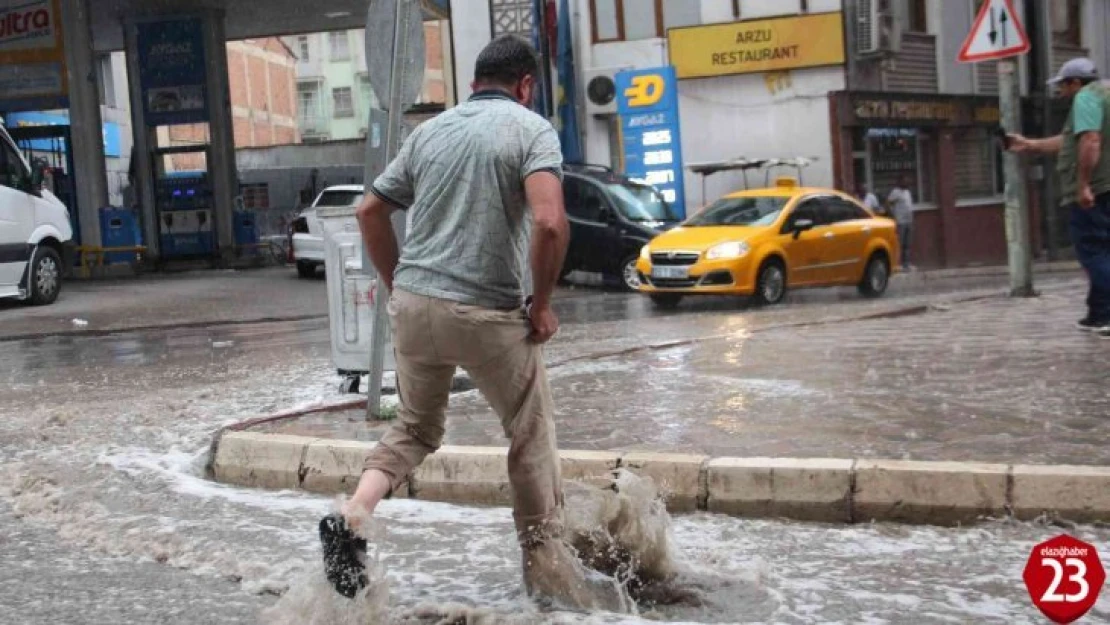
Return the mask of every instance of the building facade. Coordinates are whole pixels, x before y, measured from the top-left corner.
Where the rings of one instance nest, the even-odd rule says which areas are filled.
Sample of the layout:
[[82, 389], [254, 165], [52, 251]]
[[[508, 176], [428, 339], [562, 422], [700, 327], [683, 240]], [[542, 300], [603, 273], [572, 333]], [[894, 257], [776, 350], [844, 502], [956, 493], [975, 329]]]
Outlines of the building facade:
[[[240, 149], [299, 143], [300, 137], [296, 114], [296, 58], [280, 37], [227, 42], [228, 78], [231, 96], [232, 118], [235, 148]], [[208, 124], [187, 124], [159, 127], [158, 132], [159, 145], [170, 147], [210, 143]], [[197, 153], [172, 156], [173, 170], [184, 171], [203, 168], [203, 156]]]
[[[900, 175], [909, 177], [916, 197], [914, 245], [918, 263], [927, 266], [957, 266], [1003, 262], [1006, 258], [1002, 153], [991, 132], [999, 126], [997, 62], [962, 64], [956, 59], [984, 0], [845, 0], [845, 26], [850, 52], [847, 65], [847, 89], [832, 96], [830, 119], [833, 131], [834, 183], [847, 190], [863, 183], [882, 197]], [[1105, 0], [1015, 0], [1014, 5], [1031, 41], [1032, 51], [1018, 60], [1018, 79], [1025, 102], [1022, 131], [1039, 136], [1059, 132], [1067, 111], [1046, 92], [1046, 82], [1066, 60], [1080, 56], [1093, 57], [1101, 68], [1110, 66], [1110, 49], [1103, 34], [1110, 25], [1110, 3]], [[1052, 188], [1053, 162], [1030, 160], [1027, 171], [1033, 248], [1040, 253], [1066, 243], [1066, 213], [1057, 210]]]
[[[572, 0], [580, 125], [588, 162], [621, 168], [624, 149], [611, 87], [594, 99], [589, 86], [595, 77], [613, 77], [619, 70], [676, 66], [687, 213], [746, 184], [743, 173], [719, 173], [705, 179], [690, 172], [690, 164], [741, 158], [757, 159], [804, 157], [812, 162], [802, 173], [804, 183], [853, 190], [862, 183], [883, 198], [901, 175], [909, 176], [916, 201], [913, 263], [928, 267], [1005, 262], [1006, 257], [1003, 200], [1002, 155], [992, 133], [999, 124], [997, 63], [961, 64], [956, 57], [984, 0]], [[1090, 55], [1102, 68], [1110, 67], [1110, 48], [1104, 34], [1110, 30], [1110, 0], [1015, 0], [1015, 8], [1032, 38], [1033, 50], [1019, 60], [1019, 79], [1025, 99], [1025, 131], [1034, 135], [1058, 131], [1063, 118], [1059, 103], [1046, 105], [1045, 81], [1066, 59]], [[470, 73], [463, 68], [490, 37], [505, 32], [531, 33], [530, 3], [493, 0], [455, 16], [456, 91], [465, 98]], [[1060, 211], [1051, 210], [1051, 162], [1031, 162], [1028, 169], [1035, 250], [1064, 238]]]
[[[380, 107], [371, 85], [367, 66], [365, 30], [358, 29], [297, 35], [283, 38], [296, 57], [296, 96], [297, 124], [304, 142], [354, 139], [367, 136], [368, 130], [369, 110]], [[423, 89], [417, 99], [417, 108], [439, 110], [454, 103], [454, 95], [445, 76], [450, 75], [450, 28], [447, 21], [429, 21], [424, 24], [425, 48], [425, 72]]]

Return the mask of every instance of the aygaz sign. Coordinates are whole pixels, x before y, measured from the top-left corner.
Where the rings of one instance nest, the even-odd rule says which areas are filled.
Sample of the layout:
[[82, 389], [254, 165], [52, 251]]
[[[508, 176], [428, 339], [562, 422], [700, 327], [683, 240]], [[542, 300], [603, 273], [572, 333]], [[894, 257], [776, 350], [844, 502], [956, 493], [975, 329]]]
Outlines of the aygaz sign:
[[671, 29], [667, 33], [670, 60], [680, 79], [761, 72], [843, 64], [845, 60], [842, 13], [835, 12], [774, 19], [746, 21]]

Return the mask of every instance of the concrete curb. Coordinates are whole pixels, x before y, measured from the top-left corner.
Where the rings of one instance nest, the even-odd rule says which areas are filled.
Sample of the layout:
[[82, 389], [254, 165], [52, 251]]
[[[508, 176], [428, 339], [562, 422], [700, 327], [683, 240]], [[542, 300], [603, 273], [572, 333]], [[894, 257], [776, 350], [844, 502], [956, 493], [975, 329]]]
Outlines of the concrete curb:
[[[920, 524], [955, 525], [1008, 516], [1029, 520], [1047, 515], [1076, 522], [1110, 522], [1110, 467], [1084, 466], [1040, 466], [950, 462], [789, 458], [710, 458], [706, 456], [645, 452], [595, 451], [563, 451], [561, 461], [564, 480], [607, 485], [613, 470], [623, 467], [656, 480], [672, 512], [706, 511], [743, 517], [843, 523], [882, 521]], [[210, 477], [221, 483], [272, 489], [301, 489], [319, 494], [353, 493], [364, 462], [375, 443], [226, 430], [215, 440], [209, 465]], [[415, 471], [406, 487], [394, 495], [431, 501], [487, 505], [510, 504], [506, 448], [443, 446]]]

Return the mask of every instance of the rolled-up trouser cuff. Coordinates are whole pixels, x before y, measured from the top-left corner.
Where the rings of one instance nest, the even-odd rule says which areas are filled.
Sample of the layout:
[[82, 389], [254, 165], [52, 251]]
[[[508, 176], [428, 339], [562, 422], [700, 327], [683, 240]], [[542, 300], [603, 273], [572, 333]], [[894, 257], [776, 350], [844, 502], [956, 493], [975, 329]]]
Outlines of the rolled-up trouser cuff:
[[388, 446], [379, 442], [371, 452], [364, 465], [364, 471], [377, 470], [386, 476], [390, 484], [390, 490], [385, 497], [390, 499], [398, 489], [407, 482], [412, 469], [399, 471], [397, 467], [405, 467], [409, 464], [403, 456]]

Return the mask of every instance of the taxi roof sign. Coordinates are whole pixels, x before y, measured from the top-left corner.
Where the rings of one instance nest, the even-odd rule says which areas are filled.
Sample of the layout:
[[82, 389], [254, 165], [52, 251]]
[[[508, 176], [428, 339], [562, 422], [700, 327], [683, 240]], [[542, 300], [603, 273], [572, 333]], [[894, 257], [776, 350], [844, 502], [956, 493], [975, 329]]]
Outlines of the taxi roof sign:
[[775, 178], [775, 188], [797, 188], [799, 184], [798, 178], [791, 176], [780, 176]]
[[1024, 54], [1030, 50], [1030, 41], [1014, 7], [1013, 0], [989, 0], [984, 3], [964, 44], [958, 57], [959, 62], [970, 63], [1005, 58]]

